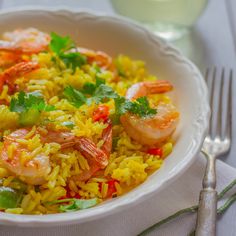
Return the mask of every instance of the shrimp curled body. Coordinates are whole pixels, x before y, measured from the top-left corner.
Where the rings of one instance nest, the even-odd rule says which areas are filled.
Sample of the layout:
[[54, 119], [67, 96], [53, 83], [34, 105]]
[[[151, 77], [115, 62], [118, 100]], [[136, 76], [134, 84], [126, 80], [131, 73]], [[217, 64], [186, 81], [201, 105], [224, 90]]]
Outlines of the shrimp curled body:
[[[24, 182], [35, 185], [39, 185], [46, 182], [45, 178], [51, 169], [50, 161], [50, 157], [41, 151], [37, 155], [33, 155], [35, 149], [30, 151], [28, 145], [20, 141], [23, 139], [27, 139], [27, 136], [31, 130], [21, 128], [4, 137], [3, 147], [0, 154], [0, 163], [11, 172], [17, 176], [20, 176]], [[73, 177], [78, 180], [87, 180], [97, 171], [106, 167], [108, 163], [108, 159], [111, 151], [112, 137], [112, 127], [110, 123], [102, 134], [103, 144], [99, 149], [93, 141], [85, 137], [76, 137], [71, 132], [63, 131], [56, 131], [48, 130], [46, 134], [39, 129], [36, 128], [34, 135], [39, 135], [42, 144], [54, 142], [60, 144], [62, 150], [71, 147], [80, 152], [87, 160], [90, 168], [89, 170], [85, 170], [80, 174]], [[22, 157], [22, 153], [30, 158], [26, 159]]]
[[[154, 116], [142, 118], [132, 114], [127, 113], [121, 117], [121, 122], [129, 136], [141, 144], [151, 146], [156, 145], [164, 141], [170, 137], [176, 128], [179, 118], [179, 113], [173, 105], [160, 102], [156, 108], [157, 113]], [[133, 100], [145, 96], [152, 94], [164, 93], [172, 90], [173, 87], [168, 81], [160, 80], [153, 82], [142, 82], [135, 84], [128, 89], [126, 95], [126, 99]]]
[[[22, 176], [23, 178], [22, 180], [30, 184], [36, 185], [41, 184], [45, 182], [45, 178], [44, 177], [51, 169], [49, 161], [49, 157], [42, 153], [37, 154], [34, 158], [28, 160], [23, 162], [21, 158], [24, 152], [26, 156], [30, 156], [31, 152], [29, 150], [26, 145], [20, 143], [18, 140], [24, 138], [28, 134], [29, 130], [27, 129], [19, 129], [10, 134], [4, 138], [3, 149], [2, 147], [0, 160], [2, 165], [6, 168], [11, 172], [18, 176]], [[12, 150], [10, 155], [10, 149]]]

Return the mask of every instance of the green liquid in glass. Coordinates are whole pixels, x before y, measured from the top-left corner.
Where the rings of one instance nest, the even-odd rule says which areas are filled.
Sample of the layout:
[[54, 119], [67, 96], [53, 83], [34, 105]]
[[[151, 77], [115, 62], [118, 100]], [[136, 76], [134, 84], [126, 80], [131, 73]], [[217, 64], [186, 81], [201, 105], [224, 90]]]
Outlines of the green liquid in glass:
[[205, 6], [208, 0], [111, 0], [115, 10], [120, 14], [131, 18], [143, 24], [147, 27], [152, 31], [164, 38], [171, 40], [179, 38], [193, 25], [201, 13]]

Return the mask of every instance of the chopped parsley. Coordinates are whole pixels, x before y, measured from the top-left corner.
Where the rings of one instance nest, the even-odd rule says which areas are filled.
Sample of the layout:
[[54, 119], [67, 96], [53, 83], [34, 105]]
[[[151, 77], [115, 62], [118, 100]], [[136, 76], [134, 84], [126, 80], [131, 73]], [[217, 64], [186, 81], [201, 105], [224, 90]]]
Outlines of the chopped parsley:
[[149, 101], [148, 103], [147, 97], [139, 97], [141, 98], [137, 98], [136, 100], [132, 102], [130, 106], [127, 106], [128, 109], [126, 110], [132, 112], [132, 113], [137, 115], [141, 117], [145, 117], [155, 115], [156, 113], [156, 109], [154, 109], [149, 106]]
[[19, 124], [23, 126], [30, 126], [36, 123], [39, 119], [41, 112], [46, 111], [51, 111], [55, 109], [55, 107], [50, 105], [47, 105], [44, 100], [42, 96], [39, 92], [27, 93], [20, 91], [18, 95], [18, 97], [14, 98], [11, 99], [10, 106], [10, 111], [19, 113]]
[[[71, 86], [69, 86], [64, 89], [64, 95], [74, 106], [78, 108], [83, 105], [86, 104], [90, 105], [93, 101], [97, 104], [105, 102], [113, 98], [113, 99], [118, 98], [119, 95], [117, 93], [116, 94], [112, 88], [104, 84], [101, 84], [97, 87], [93, 87], [92, 84], [88, 84], [80, 91], [76, 89]], [[91, 95], [88, 99], [85, 94]]]
[[65, 205], [60, 205], [59, 208], [61, 212], [71, 212], [79, 210], [81, 210], [85, 209], [90, 208], [98, 204], [98, 200], [97, 198], [89, 199], [83, 199], [69, 198], [67, 199], [63, 199], [50, 202], [47, 203], [51, 205], [53, 204], [68, 203]]
[[74, 122], [70, 121], [64, 121], [66, 122], [62, 122], [62, 125], [68, 128], [73, 129], [74, 125], [75, 126]]
[[96, 79], [96, 83], [94, 84], [95, 83], [86, 82], [83, 87], [82, 92], [89, 95], [93, 95], [97, 87], [98, 87], [102, 84], [105, 84], [105, 80], [100, 78], [97, 75]]
[[98, 104], [98, 103], [105, 102], [109, 101], [109, 99], [115, 99], [119, 97], [119, 95], [110, 87], [104, 84], [100, 84], [95, 90], [90, 99], [92, 101], [93, 101]]
[[120, 116], [128, 112], [139, 116], [140, 117], [146, 117], [151, 116], [156, 114], [156, 109], [151, 108], [148, 102], [147, 97], [141, 97], [137, 99], [134, 101], [127, 100], [125, 97], [120, 96], [116, 99], [115, 100], [115, 113], [112, 117], [113, 123], [117, 124], [118, 123], [119, 123]]
[[53, 32], [52, 32], [50, 36], [51, 36], [51, 40], [49, 46], [50, 49], [58, 55], [65, 53], [65, 51], [67, 51], [73, 48], [75, 48], [75, 45], [71, 38], [68, 36], [63, 37]]
[[72, 40], [69, 36], [62, 37], [57, 34], [53, 32], [51, 34], [51, 40], [49, 46], [50, 49], [64, 62], [67, 67], [72, 68], [73, 71], [75, 71], [76, 67], [79, 67], [86, 63], [87, 60], [86, 57], [78, 52], [67, 52], [71, 49], [76, 49], [75, 43]]
[[87, 99], [85, 95], [81, 92], [78, 90], [77, 90], [71, 86], [67, 86], [64, 90], [64, 95], [67, 99], [67, 100], [71, 102], [71, 104], [78, 108], [86, 103]]
[[[70, 86], [66, 87], [64, 91], [64, 95], [72, 104], [78, 108], [85, 104], [90, 105], [93, 101], [97, 104], [106, 102], [110, 100], [110, 99], [114, 99], [115, 105], [115, 113], [112, 117], [113, 123], [118, 123], [120, 116], [128, 112], [139, 116], [140, 117], [146, 117], [151, 116], [156, 114], [156, 109], [151, 108], [148, 102], [147, 97], [141, 97], [133, 101], [128, 100], [124, 97], [119, 95], [110, 87], [104, 84], [104, 80], [103, 82], [97, 80], [95, 84], [91, 83], [85, 83], [83, 87], [80, 91]], [[90, 95], [90, 97], [86, 96]]]

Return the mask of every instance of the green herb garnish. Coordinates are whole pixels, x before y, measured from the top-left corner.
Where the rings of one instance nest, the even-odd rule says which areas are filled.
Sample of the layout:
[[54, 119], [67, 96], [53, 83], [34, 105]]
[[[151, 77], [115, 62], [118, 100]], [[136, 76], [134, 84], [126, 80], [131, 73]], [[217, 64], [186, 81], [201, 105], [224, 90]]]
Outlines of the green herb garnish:
[[68, 202], [68, 204], [64, 205], [60, 205], [59, 208], [61, 212], [71, 212], [75, 211], [89, 208], [94, 206], [98, 204], [98, 200], [97, 198], [89, 199], [83, 199], [67, 198], [69, 199], [55, 200], [57, 201], [48, 202], [48, 204], [53, 205], [51, 204], [56, 204]]
[[[93, 102], [99, 104], [99, 103], [108, 101], [110, 99], [118, 98], [119, 95], [110, 87], [106, 85], [105, 85], [103, 80], [96, 80], [96, 84], [90, 83], [85, 83], [82, 90], [80, 91], [76, 89], [71, 86], [66, 87], [64, 90], [64, 95], [74, 106], [78, 108], [83, 105], [86, 104], [90, 105]], [[90, 95], [90, 98], [86, 97], [86, 95]]]
[[[110, 99], [114, 99], [115, 103], [115, 113], [112, 118], [113, 123], [118, 123], [120, 116], [128, 112], [139, 116], [140, 117], [146, 117], [151, 116], [156, 114], [156, 109], [151, 108], [148, 102], [147, 97], [141, 97], [133, 101], [128, 100], [124, 97], [119, 95], [109, 86], [105, 85], [103, 81], [96, 81], [96, 84], [90, 83], [85, 83], [82, 90], [80, 91], [70, 86], [66, 87], [64, 91], [65, 96], [72, 104], [78, 108], [84, 104], [90, 105], [93, 102], [97, 103], [97, 104], [106, 102], [110, 100]], [[90, 94], [90, 97], [85, 96]]]
[[96, 103], [106, 102], [110, 99], [115, 99], [119, 97], [119, 95], [110, 87], [104, 84], [102, 84], [98, 86], [94, 92], [91, 98], [90, 99]]
[[69, 86], [64, 89], [64, 93], [63, 93], [66, 98], [71, 102], [71, 104], [78, 108], [84, 104], [86, 103], [87, 99], [85, 95], [81, 92], [77, 90], [71, 86]]
[[70, 121], [64, 121], [66, 122], [62, 122], [62, 125], [66, 127], [71, 129], [75, 126], [74, 122]]
[[156, 114], [156, 109], [154, 109], [149, 106], [149, 101], [148, 103], [147, 97], [139, 97], [141, 98], [137, 98], [135, 101], [134, 100], [130, 106], [126, 106], [129, 108], [127, 110], [132, 113], [137, 115], [141, 117], [146, 117], [151, 116]]
[[51, 111], [55, 109], [55, 107], [50, 105], [47, 105], [44, 100], [41, 94], [37, 92], [30, 93], [26, 93], [22, 91], [20, 91], [17, 98], [12, 98], [10, 104], [10, 111], [19, 113], [19, 124], [23, 126], [29, 126], [33, 125], [38, 122], [41, 112], [46, 111]]
[[76, 50], [76, 48], [75, 44], [69, 36], [62, 37], [57, 34], [53, 32], [51, 34], [51, 40], [49, 46], [50, 49], [64, 62], [67, 67], [71, 67], [74, 72], [77, 66], [78, 67], [79, 67], [85, 64], [87, 60], [85, 56], [78, 52], [68, 52], [69, 50], [74, 49]]
[[19, 194], [18, 191], [15, 190], [9, 187], [0, 187], [0, 209], [16, 208], [21, 200], [22, 198], [22, 194]]
[[93, 83], [87, 82], [85, 83], [81, 92], [85, 93], [83, 94], [93, 95], [97, 87], [98, 87], [102, 84], [105, 84], [105, 80], [100, 78], [97, 75], [95, 84]]

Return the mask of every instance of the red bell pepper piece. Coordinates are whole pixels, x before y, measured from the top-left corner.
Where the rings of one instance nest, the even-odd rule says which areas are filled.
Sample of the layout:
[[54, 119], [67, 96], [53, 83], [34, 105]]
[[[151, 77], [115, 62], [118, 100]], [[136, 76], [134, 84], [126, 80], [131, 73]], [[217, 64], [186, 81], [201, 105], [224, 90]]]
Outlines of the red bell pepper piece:
[[108, 119], [109, 113], [109, 107], [106, 105], [102, 105], [104, 104], [100, 105], [99, 105], [97, 109], [93, 112], [93, 120], [94, 122], [102, 120], [106, 121]]
[[163, 150], [160, 148], [154, 148], [147, 150], [147, 153], [153, 155], [157, 155], [161, 157], [162, 157], [163, 153]]

